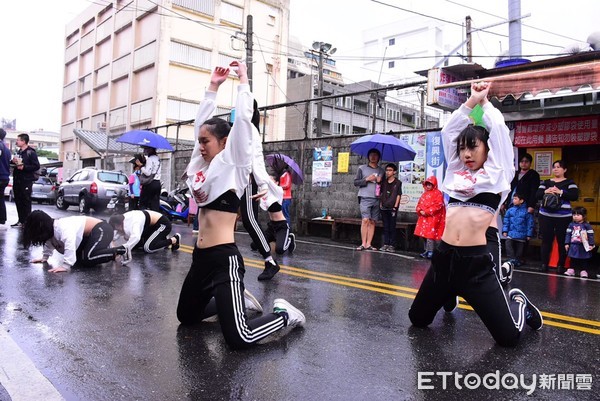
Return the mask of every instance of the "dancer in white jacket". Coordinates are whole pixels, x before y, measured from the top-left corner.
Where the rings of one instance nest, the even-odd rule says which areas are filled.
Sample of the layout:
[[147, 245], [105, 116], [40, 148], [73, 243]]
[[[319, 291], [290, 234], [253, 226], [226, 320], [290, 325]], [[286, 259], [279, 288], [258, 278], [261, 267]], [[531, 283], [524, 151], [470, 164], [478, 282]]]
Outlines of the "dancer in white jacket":
[[235, 61], [231, 65], [240, 79], [236, 104], [236, 119], [231, 129], [227, 122], [218, 118], [209, 118], [216, 108], [216, 93], [220, 85], [228, 79], [230, 70], [218, 66], [212, 73], [210, 85], [200, 106], [195, 125], [196, 143], [187, 171], [188, 185], [199, 207], [199, 231], [191, 267], [183, 283], [176, 313], [180, 322], [187, 325], [200, 322], [211, 313], [207, 307], [214, 296], [219, 321], [226, 341], [234, 349], [250, 347], [262, 339], [286, 327], [303, 326], [306, 317], [299, 310], [283, 299], [275, 299], [273, 312], [253, 319], [248, 319], [244, 302], [244, 285], [243, 281], [245, 270], [243, 260], [235, 244], [234, 231], [240, 199], [247, 185], [252, 163], [252, 123], [253, 97], [249, 89], [246, 65]]

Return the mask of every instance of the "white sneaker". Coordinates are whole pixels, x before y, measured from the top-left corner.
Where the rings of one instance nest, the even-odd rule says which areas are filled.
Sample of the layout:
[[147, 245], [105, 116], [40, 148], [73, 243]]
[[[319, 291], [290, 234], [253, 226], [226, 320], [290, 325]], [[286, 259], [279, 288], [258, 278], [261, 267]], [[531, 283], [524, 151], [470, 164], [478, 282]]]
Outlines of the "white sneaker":
[[247, 310], [250, 310], [255, 311], [261, 313], [263, 312], [263, 309], [258, 300], [246, 289], [244, 290], [244, 294], [245, 306]]
[[273, 307], [273, 313], [277, 313], [286, 312], [288, 316], [287, 323], [287, 327], [301, 327], [305, 325], [306, 319], [303, 313], [288, 302], [283, 299], [275, 299]]
[[128, 263], [132, 260], [132, 256], [130, 247], [126, 246], [124, 246], [125, 250], [125, 255], [124, 253], [121, 257], [121, 263], [122, 265], [126, 265]]
[[570, 268], [566, 270], [564, 274], [568, 276], [575, 276], [575, 272], [573, 268]]

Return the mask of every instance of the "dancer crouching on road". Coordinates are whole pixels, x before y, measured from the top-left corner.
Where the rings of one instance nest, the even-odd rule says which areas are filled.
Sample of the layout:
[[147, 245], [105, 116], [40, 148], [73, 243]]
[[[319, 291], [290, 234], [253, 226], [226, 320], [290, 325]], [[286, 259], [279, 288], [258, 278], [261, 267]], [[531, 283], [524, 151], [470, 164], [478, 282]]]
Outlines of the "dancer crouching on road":
[[218, 317], [224, 337], [230, 347], [237, 349], [250, 347], [260, 340], [284, 328], [304, 325], [305, 317], [300, 311], [283, 299], [275, 299], [273, 312], [250, 320], [247, 316], [244, 304], [244, 285], [243, 281], [245, 270], [242, 257], [234, 242], [234, 229], [241, 196], [246, 188], [251, 170], [253, 153], [252, 142], [253, 127], [251, 121], [253, 106], [253, 97], [249, 89], [246, 64], [232, 61], [231, 65], [240, 79], [236, 104], [236, 118], [232, 128], [225, 120], [210, 117], [216, 109], [216, 93], [220, 85], [229, 78], [229, 68], [216, 67], [212, 74], [210, 85], [200, 106], [194, 126], [197, 141], [187, 170], [188, 184], [199, 207], [199, 231], [191, 267], [182, 286], [177, 311], [178, 320], [185, 325], [198, 323], [209, 314], [207, 307], [211, 299], [215, 298]]
[[26, 218], [22, 242], [27, 249], [32, 245], [44, 247], [43, 256], [32, 260], [31, 263], [45, 263], [55, 250], [64, 255], [62, 266], [50, 268], [49, 272], [66, 272], [76, 263], [88, 267], [115, 260], [116, 255], [122, 255], [126, 254], [126, 248], [122, 246], [110, 249], [110, 244], [113, 238], [113, 228], [103, 220], [86, 216], [77, 216], [54, 219], [44, 212], [36, 209]]
[[172, 226], [168, 218], [160, 213], [149, 210], [133, 210], [120, 215], [114, 215], [110, 217], [109, 223], [118, 234], [124, 237], [127, 242], [123, 245], [128, 249], [121, 262], [125, 264], [131, 261], [131, 250], [140, 244], [146, 253], [153, 253], [170, 246], [172, 251], [179, 249], [181, 238], [180, 233], [176, 233], [168, 239], [167, 235], [171, 232]]
[[[521, 290], [514, 288], [509, 292], [509, 302], [505, 297], [502, 287], [494, 271], [493, 259], [486, 245], [486, 232], [492, 221], [503, 197], [510, 191], [510, 183], [514, 175], [513, 163], [513, 149], [502, 114], [486, 99], [491, 85], [485, 81], [471, 84], [471, 96], [452, 116], [441, 132], [448, 167], [442, 190], [450, 195], [442, 241], [433, 254], [432, 263], [409, 311], [411, 322], [418, 327], [428, 326], [448, 299], [457, 295], [462, 296], [477, 313], [500, 346], [515, 346], [526, 323], [534, 330], [539, 330], [543, 324], [542, 315]], [[470, 125], [469, 114], [478, 103], [484, 110], [483, 119], [488, 129]]]

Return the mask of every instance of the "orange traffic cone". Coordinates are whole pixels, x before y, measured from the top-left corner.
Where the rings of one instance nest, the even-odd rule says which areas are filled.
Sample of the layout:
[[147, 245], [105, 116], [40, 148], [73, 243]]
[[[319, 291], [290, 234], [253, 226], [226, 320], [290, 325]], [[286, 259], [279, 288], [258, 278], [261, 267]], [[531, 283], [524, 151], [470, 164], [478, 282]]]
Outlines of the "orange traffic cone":
[[[550, 256], [549, 265], [549, 267], [552, 267], [556, 268], [558, 265], [559, 258], [558, 245], [555, 237], [553, 240], [553, 244]], [[570, 259], [568, 256], [565, 261], [565, 266], [562, 267], [566, 268], [570, 267]]]

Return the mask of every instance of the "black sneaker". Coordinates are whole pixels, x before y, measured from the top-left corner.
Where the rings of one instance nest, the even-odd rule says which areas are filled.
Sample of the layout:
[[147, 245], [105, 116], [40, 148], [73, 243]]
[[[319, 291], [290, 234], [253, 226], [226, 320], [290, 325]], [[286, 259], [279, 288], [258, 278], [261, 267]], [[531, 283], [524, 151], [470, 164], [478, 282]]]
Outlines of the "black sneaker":
[[122, 256], [121, 260], [121, 264], [124, 265], [128, 264], [132, 259], [131, 249], [128, 247], [124, 245], [125, 251], [125, 252]]
[[525, 304], [526, 324], [535, 330], [540, 330], [543, 325], [543, 319], [539, 310], [530, 302], [526, 296], [519, 288], [514, 288], [509, 291], [509, 297], [511, 301], [519, 302]]
[[175, 243], [171, 245], [171, 250], [174, 251], [178, 250], [180, 247], [181, 240], [181, 236], [179, 233], [175, 233], [173, 237], [176, 241]]
[[127, 252], [127, 248], [123, 245], [116, 247], [116, 255], [121, 255], [121, 256], [126, 254]]
[[21, 222], [17, 222], [17, 223], [11, 225], [12, 228], [23, 228], [23, 224]]
[[296, 248], [296, 244], [295, 235], [294, 233], [290, 233], [289, 235], [290, 243], [288, 249], [289, 254], [294, 252]]
[[454, 311], [458, 306], [459, 302], [458, 296], [452, 296], [443, 306], [443, 308], [445, 312], [450, 313]]
[[266, 261], [268, 262], [265, 262], [265, 268], [263, 272], [258, 276], [258, 280], [261, 281], [268, 280], [272, 279], [275, 275], [280, 269], [280, 268], [276, 261], [270, 262]]
[[257, 245], [253, 242], [251, 242], [250, 245], [251, 250], [254, 251], [258, 251], [258, 249]]

